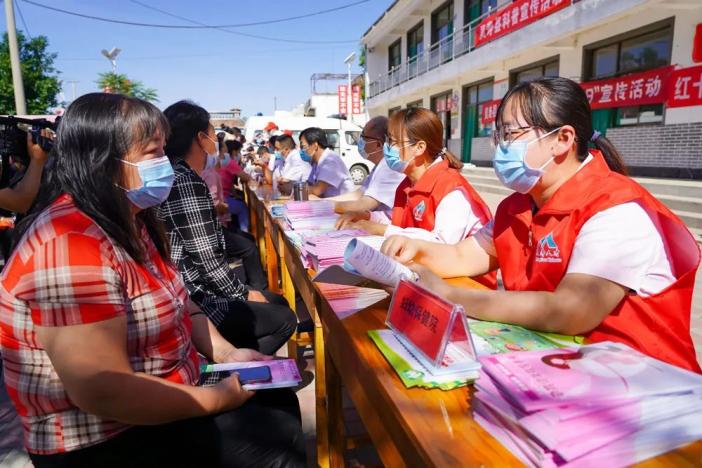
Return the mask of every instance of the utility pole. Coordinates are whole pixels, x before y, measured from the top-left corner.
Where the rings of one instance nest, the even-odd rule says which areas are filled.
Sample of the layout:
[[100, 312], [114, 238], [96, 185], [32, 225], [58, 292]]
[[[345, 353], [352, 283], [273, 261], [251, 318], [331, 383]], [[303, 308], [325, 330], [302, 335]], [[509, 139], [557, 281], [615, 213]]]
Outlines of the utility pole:
[[274, 112], [277, 111], [277, 96], [275, 96], [273, 97], [274, 103]]
[[70, 84], [71, 84], [72, 90], [72, 97], [71, 102], [75, 100], [76, 96], [76, 83], [80, 82], [76, 80], [70, 80], [66, 82]]
[[15, 101], [15, 110], [17, 115], [22, 115], [27, 113], [23, 81], [20, 63], [19, 51], [16, 30], [14, 11], [14, 4], [13, 0], [4, 0], [5, 6], [6, 22], [8, 35], [10, 56], [14, 95]]
[[352, 121], [353, 116], [352, 103], [352, 95], [351, 68], [353, 61], [356, 57], [356, 53], [352, 52], [344, 61], [347, 65], [347, 115], [346, 117], [347, 121]]

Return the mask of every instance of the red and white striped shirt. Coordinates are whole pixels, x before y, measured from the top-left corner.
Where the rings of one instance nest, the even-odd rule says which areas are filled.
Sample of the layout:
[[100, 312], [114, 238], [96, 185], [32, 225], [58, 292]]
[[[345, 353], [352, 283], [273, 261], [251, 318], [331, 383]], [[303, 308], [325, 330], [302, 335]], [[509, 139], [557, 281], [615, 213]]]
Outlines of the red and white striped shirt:
[[163, 262], [145, 231], [143, 237], [149, 253], [146, 267], [135, 262], [122, 248], [115, 244], [95, 222], [77, 208], [69, 196], [63, 195], [38, 217], [17, 247], [0, 278], [0, 328], [5, 384], [23, 422], [26, 449], [35, 454], [51, 454], [79, 449], [105, 441], [131, 427], [122, 423], [106, 420], [80, 410], [70, 399], [46, 352], [36, 338], [34, 326], [53, 327], [92, 323], [125, 315], [127, 320], [127, 352], [133, 371], [157, 376], [174, 382], [195, 385], [199, 379], [198, 355], [191, 341], [191, 322], [184, 305], [188, 299], [181, 277], [171, 265]]

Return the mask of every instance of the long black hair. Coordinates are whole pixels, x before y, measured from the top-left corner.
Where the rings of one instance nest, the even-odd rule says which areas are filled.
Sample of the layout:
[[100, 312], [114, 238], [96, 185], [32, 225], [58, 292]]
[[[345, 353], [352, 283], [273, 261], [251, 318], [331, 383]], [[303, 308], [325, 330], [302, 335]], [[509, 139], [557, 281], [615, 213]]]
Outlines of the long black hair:
[[496, 126], [499, 130], [503, 125], [503, 114], [505, 106], [509, 104], [513, 115], [519, 111], [528, 125], [547, 131], [551, 131], [564, 125], [569, 125], [575, 128], [578, 160], [582, 161], [588, 156], [588, 146], [591, 141], [597, 149], [601, 151], [610, 169], [615, 172], [626, 174], [626, 169], [622, 157], [611, 142], [604, 136], [594, 132], [592, 125], [591, 110], [586, 94], [580, 85], [569, 79], [560, 77], [544, 78], [519, 84], [512, 88], [504, 97], [498, 108], [496, 116]]
[[171, 133], [166, 143], [165, 151], [172, 162], [177, 161], [186, 157], [194, 141], [200, 132], [207, 134], [210, 126], [210, 115], [205, 109], [190, 101], [186, 100], [181, 100], [171, 105], [163, 111], [168, 121], [171, 129]]
[[169, 125], [163, 114], [153, 105], [145, 101], [118, 94], [92, 93], [79, 97], [68, 108], [59, 127], [51, 156], [52, 160], [44, 175], [44, 179], [35, 205], [28, 216], [18, 226], [14, 239], [16, 244], [39, 214], [62, 194], [69, 194], [78, 208], [88, 216], [136, 261], [143, 264], [146, 258], [141, 232], [142, 227], [146, 228], [161, 257], [170, 262], [169, 246], [161, 222], [156, 218], [155, 208], [140, 210], [134, 223], [130, 203], [123, 190], [116, 185], [124, 186], [124, 165], [121, 161], [129, 152], [143, 147], [156, 135], [161, 134], [167, 137], [169, 133]]

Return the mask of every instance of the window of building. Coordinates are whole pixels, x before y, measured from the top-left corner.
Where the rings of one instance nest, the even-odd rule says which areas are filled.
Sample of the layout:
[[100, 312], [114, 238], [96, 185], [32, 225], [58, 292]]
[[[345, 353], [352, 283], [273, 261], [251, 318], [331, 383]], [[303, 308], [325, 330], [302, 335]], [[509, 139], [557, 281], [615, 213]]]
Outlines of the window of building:
[[388, 53], [388, 70], [391, 70], [397, 67], [401, 64], [401, 40], [399, 39], [389, 46]]
[[557, 58], [556, 59], [552, 59], [513, 71], [510, 75], [510, 81], [511, 87], [521, 83], [528, 82], [545, 77], [557, 77], [559, 74], [559, 62]]
[[497, 0], [465, 0], [464, 15], [464, 24], [468, 24], [473, 21], [487, 14], [488, 12], [497, 8]]
[[470, 85], [463, 87], [463, 127], [462, 150], [462, 160], [465, 162], [470, 162], [472, 149], [472, 139], [476, 137], [486, 137], [492, 134], [493, 123], [484, 123], [480, 120], [483, 113], [483, 107], [493, 100], [493, 93], [494, 83], [491, 79], [490, 81]]
[[[672, 21], [668, 20], [663, 23], [658, 23], [611, 39], [589, 47], [585, 47], [585, 70], [584, 77], [586, 81], [600, 80], [662, 67], [670, 64], [671, 56], [673, 29]], [[610, 125], [620, 126], [662, 122], [663, 118], [663, 104], [658, 104], [593, 111], [602, 115], [601, 121]]]
[[419, 100], [412, 102], [408, 103], [406, 107], [409, 108], [416, 108], [423, 107], [423, 100]]
[[432, 15], [432, 30], [431, 35], [432, 43], [438, 42], [450, 36], [453, 32], [453, 0], [450, 0], [436, 10]]
[[408, 32], [407, 37], [407, 55], [410, 60], [417, 56], [422, 54], [424, 50], [424, 31], [423, 22], [421, 22]]
[[451, 137], [451, 108], [452, 106], [451, 91], [431, 98], [431, 108], [439, 117], [444, 128], [444, 146], [448, 146], [448, 142]]
[[393, 114], [401, 109], [401, 108], [399, 105], [398, 107], [390, 108], [388, 111], [388, 117], [392, 117]]

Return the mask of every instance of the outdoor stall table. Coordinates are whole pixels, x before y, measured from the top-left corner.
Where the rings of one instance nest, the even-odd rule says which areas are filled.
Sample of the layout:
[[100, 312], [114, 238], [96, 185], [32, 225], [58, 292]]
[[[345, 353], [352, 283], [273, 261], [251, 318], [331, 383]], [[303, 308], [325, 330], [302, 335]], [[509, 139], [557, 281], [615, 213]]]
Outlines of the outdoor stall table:
[[[389, 467], [410, 466], [522, 466], [520, 462], [473, 419], [471, 407], [472, 386], [446, 391], [437, 390], [407, 389], [368, 335], [368, 331], [384, 328], [389, 299], [344, 318], [339, 317], [322, 291], [312, 280], [314, 272], [304, 267], [298, 251], [284, 233], [281, 224], [270, 212], [270, 188], [260, 188], [255, 191], [248, 188], [247, 195], [252, 217], [252, 227], [261, 240], [267, 268], [282, 272], [282, 292], [294, 304], [295, 292], [299, 293], [315, 323], [314, 343], [316, 378], [317, 458], [319, 466], [344, 466], [343, 451], [351, 446], [344, 433], [341, 387], [345, 387], [384, 465]], [[702, 440], [662, 455], [645, 461], [636, 466], [647, 467], [702, 467]], [[456, 278], [448, 281], [468, 287], [483, 288], [479, 284], [467, 278]]]

